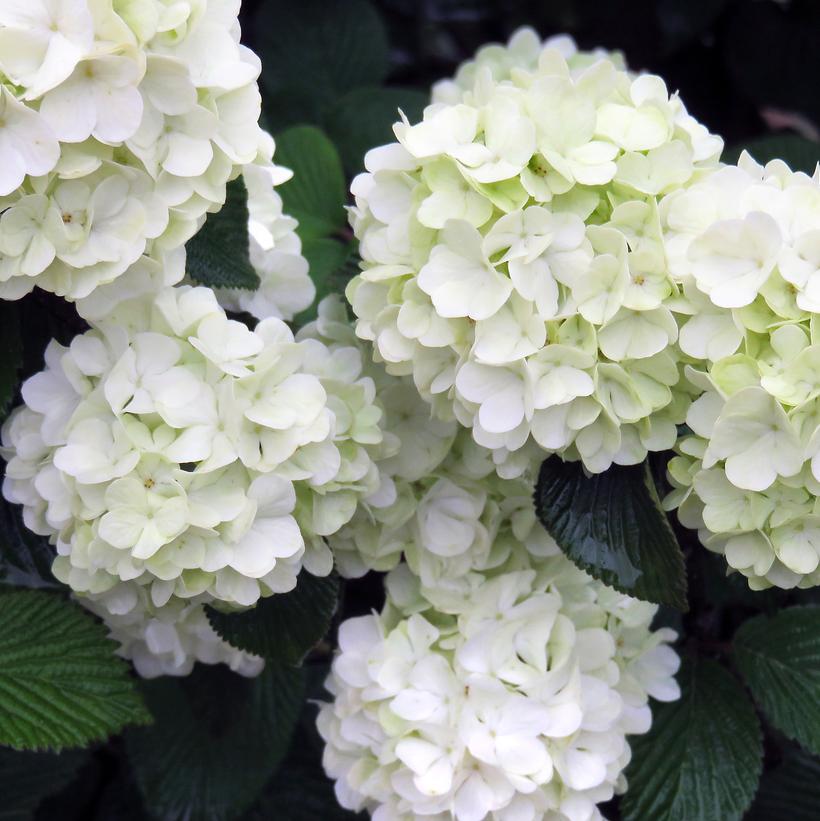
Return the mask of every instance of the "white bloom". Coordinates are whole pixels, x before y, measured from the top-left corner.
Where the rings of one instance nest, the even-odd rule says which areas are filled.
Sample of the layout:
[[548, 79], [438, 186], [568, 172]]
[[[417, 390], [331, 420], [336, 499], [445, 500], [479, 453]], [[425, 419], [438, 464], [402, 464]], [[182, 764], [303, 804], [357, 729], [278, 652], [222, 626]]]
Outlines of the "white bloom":
[[688, 373], [695, 399], [685, 420], [693, 434], [680, 439], [668, 473], [675, 487], [666, 506], [679, 508], [681, 520], [697, 530], [707, 548], [725, 555], [730, 566], [747, 576], [751, 587], [810, 587], [819, 583], [816, 523], [820, 485], [820, 413], [820, 351], [817, 344], [814, 292], [817, 284], [814, 247], [820, 216], [820, 178], [792, 172], [779, 160], [762, 167], [744, 153], [737, 166], [725, 166], [664, 200], [660, 210], [670, 268], [683, 292], [669, 304], [685, 320], [680, 335], [680, 349], [698, 363]]
[[[239, 43], [238, 6], [207, 0], [193, 5], [167, 4], [162, 0], [109, 5], [82, 0], [34, 0], [29, 4], [12, 1], [0, 8], [0, 146], [4, 159], [0, 175], [0, 213], [6, 223], [0, 237], [0, 296], [15, 300], [37, 286], [74, 300], [85, 298], [97, 288], [117, 280], [146, 254], [170, 272], [169, 257], [174, 256], [174, 283], [183, 277], [185, 243], [202, 225], [206, 212], [218, 210], [225, 200], [227, 183], [248, 163], [269, 164], [274, 142], [258, 128], [261, 103], [256, 83], [260, 61]], [[301, 294], [288, 301], [279, 288], [275, 296], [287, 307], [305, 300], [304, 272], [278, 260], [288, 285], [300, 282]], [[66, 225], [55, 223], [55, 208]]]
[[[350, 222], [359, 241], [363, 272], [347, 286], [359, 337], [374, 342], [374, 356], [397, 375], [410, 375], [436, 415], [472, 428], [476, 442], [493, 450], [499, 471], [508, 475], [519, 470], [520, 452], [536, 443], [545, 450], [581, 460], [595, 473], [616, 462], [630, 465], [667, 441], [670, 427], [683, 421], [686, 394], [675, 393], [678, 325], [667, 302], [678, 295], [667, 261], [657, 205], [715, 165], [721, 141], [708, 139], [658, 77], [628, 73], [613, 55], [579, 53], [567, 37], [540, 43], [530, 29], [515, 33], [508, 46], [490, 46], [459, 71], [456, 79], [438, 85], [420, 123], [399, 122], [394, 128], [398, 142], [372, 150], [365, 159], [366, 172], [353, 180]], [[563, 366], [567, 348], [585, 354]], [[637, 435], [627, 424], [664, 432]]]
[[419, 598], [409, 614], [393, 596], [393, 587], [406, 592], [407, 574], [398, 573], [383, 614], [350, 619], [339, 627], [339, 650], [326, 685], [334, 700], [321, 706], [317, 724], [326, 744], [323, 766], [336, 783], [336, 796], [347, 809], [369, 811], [376, 818], [452, 817], [458, 821], [511, 818], [601, 819], [596, 804], [625, 789], [621, 773], [630, 757], [626, 734], [646, 731], [651, 723], [647, 694], [669, 701], [680, 695], [672, 677], [680, 662], [666, 643], [675, 633], [648, 630], [654, 608], [611, 592], [559, 558], [542, 569], [503, 573], [477, 589], [471, 599], [447, 614], [433, 611]]
[[194, 663], [214, 664], [223, 663], [239, 674], [251, 677], [257, 675], [263, 668], [263, 660], [231, 646], [217, 635], [209, 623], [202, 603], [176, 601], [157, 607], [149, 599], [144, 588], [132, 582], [120, 584], [104, 594], [76, 597], [80, 603], [102, 618], [109, 630], [109, 636], [120, 644], [118, 654], [133, 661], [137, 673], [147, 679], [163, 675], [185, 676], [191, 673]]
[[135, 582], [158, 608], [173, 600], [222, 601], [249, 607], [261, 596], [292, 589], [303, 564], [313, 573], [327, 574], [333, 566], [324, 539], [352, 518], [358, 499], [376, 492], [382, 480], [373, 459], [383, 448], [382, 418], [373, 381], [363, 375], [359, 348], [329, 340], [329, 346], [305, 332], [298, 341], [280, 319], [266, 319], [253, 331], [226, 317], [211, 290], [185, 286], [122, 300], [91, 320], [92, 330], [76, 338], [67, 350], [52, 342], [47, 353], [46, 370], [28, 380], [23, 389], [24, 405], [11, 415], [2, 433], [8, 465], [4, 487], [8, 499], [24, 504], [26, 522], [58, 546], [53, 572], [79, 594], [101, 595], [123, 582]]
[[40, 176], [48, 173], [55, 167], [60, 155], [59, 145], [53, 132], [40, 115], [15, 99], [6, 87], [1, 87], [0, 92], [0, 150], [4, 158], [0, 175], [0, 197], [11, 194], [20, 187], [27, 175]]

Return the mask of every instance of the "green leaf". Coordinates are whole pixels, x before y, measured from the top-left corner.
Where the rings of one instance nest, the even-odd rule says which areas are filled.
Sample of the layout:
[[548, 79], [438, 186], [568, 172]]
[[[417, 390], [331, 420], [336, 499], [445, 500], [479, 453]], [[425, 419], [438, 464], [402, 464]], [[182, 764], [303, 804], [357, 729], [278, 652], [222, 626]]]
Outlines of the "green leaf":
[[328, 700], [330, 696], [321, 683], [327, 678], [329, 664], [310, 664], [305, 667], [308, 701], [304, 706], [286, 759], [268, 784], [254, 807], [243, 817], [243, 821], [268, 821], [274, 818], [278, 821], [350, 821], [367, 818], [366, 813], [356, 814], [342, 808], [335, 797], [333, 781], [325, 774], [322, 764], [324, 745], [316, 726], [317, 707], [314, 700]]
[[25, 752], [0, 749], [0, 821], [29, 821], [42, 800], [59, 791], [72, 781], [80, 767], [87, 758], [85, 751], [68, 751], [60, 754]]
[[820, 760], [798, 749], [789, 749], [779, 765], [763, 775], [755, 801], [744, 821], [778, 821], [782, 819], [790, 821], [816, 821], [820, 804]]
[[378, 14], [370, 3], [363, 0], [301, 0], [297, 3], [287, 0], [267, 0], [259, 6], [254, 23], [262, 65], [262, 81], [267, 92], [271, 95], [289, 91], [292, 96], [306, 98], [324, 106], [349, 90], [358, 86], [379, 84], [389, 71], [389, 48], [385, 29]]
[[747, 150], [758, 163], [764, 164], [773, 159], [780, 159], [787, 163], [793, 171], [802, 171], [810, 175], [814, 173], [815, 168], [820, 159], [820, 143], [797, 135], [789, 134], [782, 134], [777, 136], [762, 137], [746, 141], [743, 145], [733, 146], [724, 152], [723, 161], [729, 163], [736, 163], [742, 151]]
[[223, 613], [208, 606], [207, 611], [209, 620], [219, 635], [234, 646], [260, 656], [290, 665], [299, 665], [314, 645], [326, 635], [337, 606], [339, 583], [337, 576], [317, 577], [305, 571], [300, 574], [296, 587], [289, 593], [274, 595], [260, 600], [255, 608], [238, 613]]
[[19, 312], [14, 302], [0, 302], [0, 418], [5, 417], [16, 391], [19, 380], [19, 371], [22, 361], [23, 351], [20, 333]]
[[298, 233], [303, 240], [326, 237], [346, 227], [346, 215], [344, 208], [346, 197], [346, 186], [340, 158], [334, 145], [322, 131], [312, 126], [300, 126], [288, 130], [278, 135], [276, 143], [276, 163], [293, 170], [293, 177], [277, 189], [283, 200], [285, 212], [299, 220]]
[[411, 122], [419, 122], [425, 105], [429, 102], [429, 94], [411, 88], [389, 87], [363, 87], [350, 91], [340, 98], [326, 116], [327, 130], [339, 150], [345, 170], [351, 175], [363, 170], [364, 156], [369, 149], [394, 141], [393, 124], [399, 120], [400, 108]]
[[114, 655], [115, 643], [106, 637], [106, 629], [77, 604], [41, 591], [10, 591], [0, 597], [0, 700], [0, 744], [19, 749], [55, 749], [82, 746], [117, 732], [126, 724], [147, 723], [150, 719], [125, 662]]
[[237, 817], [255, 801], [286, 752], [301, 708], [304, 688], [303, 671], [268, 662], [262, 674], [254, 679], [243, 679], [220, 665], [213, 667], [197, 666], [190, 677], [183, 679], [164, 678], [144, 683], [146, 699], [156, 719], [152, 727], [133, 730], [126, 734], [126, 746], [139, 788], [150, 814], [165, 821], [220, 821]]
[[226, 202], [219, 212], [209, 214], [203, 227], [186, 245], [187, 257], [187, 274], [196, 281], [213, 288], [238, 288], [254, 290], [259, 286], [260, 280], [249, 259], [249, 248], [247, 191], [243, 179], [240, 177], [227, 184]]
[[613, 466], [604, 473], [586, 476], [580, 463], [564, 463], [556, 455], [543, 462], [535, 492], [536, 511], [539, 519], [561, 548], [579, 567], [616, 589], [641, 599], [687, 610], [687, 587], [683, 556], [666, 515], [661, 507], [648, 464], [627, 467]]
[[685, 659], [678, 677], [682, 692], [680, 701], [653, 705], [653, 725], [649, 733], [632, 741], [632, 760], [626, 771], [628, 789], [620, 807], [625, 821], [738, 821], [750, 805], [756, 790], [762, 767], [762, 747], [760, 726], [752, 704], [739, 682], [715, 661], [703, 659]]
[[761, 615], [746, 621], [736, 633], [733, 643], [735, 661], [755, 699], [773, 725], [814, 753], [820, 754], [820, 607], [801, 606], [784, 609], [772, 618]]
[[295, 316], [293, 322], [297, 328], [316, 318], [318, 305], [325, 296], [332, 293], [343, 294], [347, 283], [358, 271], [359, 258], [355, 251], [353, 243], [345, 243], [329, 238], [308, 239], [303, 244], [302, 251], [308, 261], [311, 278], [316, 286], [316, 296], [311, 306]]

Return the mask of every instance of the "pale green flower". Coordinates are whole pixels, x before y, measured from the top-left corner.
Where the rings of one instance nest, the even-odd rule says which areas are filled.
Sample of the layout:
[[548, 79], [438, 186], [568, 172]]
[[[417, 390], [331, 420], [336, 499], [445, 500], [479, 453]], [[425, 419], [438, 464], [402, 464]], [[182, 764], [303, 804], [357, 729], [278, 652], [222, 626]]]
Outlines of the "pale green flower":
[[[375, 358], [396, 376], [410, 376], [436, 416], [471, 427], [478, 443], [493, 450], [498, 470], [507, 476], [522, 471], [535, 442], [545, 450], [584, 460], [587, 468], [599, 472], [615, 461], [631, 464], [656, 445], [668, 442], [670, 428], [684, 420], [685, 404], [676, 401], [678, 326], [674, 315], [680, 295], [667, 260], [659, 203], [713, 169], [722, 144], [694, 121], [659, 78], [626, 72], [616, 55], [578, 52], [569, 37], [540, 42], [531, 30], [521, 30], [507, 45], [485, 48], [451, 80], [438, 84], [420, 123], [399, 122], [393, 128], [398, 142], [371, 150], [365, 158], [366, 171], [353, 181], [350, 221], [359, 242], [363, 270], [346, 288], [360, 338], [373, 342]], [[578, 348], [590, 356], [582, 364], [569, 363], [566, 369], [543, 354], [555, 346]], [[668, 406], [675, 409], [656, 425], [648, 418]], [[557, 384], [565, 373], [570, 385]]]

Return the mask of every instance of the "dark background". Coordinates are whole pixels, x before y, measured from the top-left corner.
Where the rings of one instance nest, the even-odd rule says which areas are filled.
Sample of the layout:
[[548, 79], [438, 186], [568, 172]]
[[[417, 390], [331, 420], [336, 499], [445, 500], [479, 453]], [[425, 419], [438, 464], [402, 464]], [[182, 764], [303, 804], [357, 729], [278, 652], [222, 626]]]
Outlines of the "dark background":
[[[755, 145], [762, 160], [778, 155], [778, 146], [760, 146], [752, 140], [772, 135], [801, 136], [816, 142], [820, 125], [820, 2], [813, 0], [533, 0], [373, 0], [389, 35], [391, 71], [386, 83], [426, 91], [435, 80], [451, 75], [457, 66], [486, 42], [504, 42], [517, 27], [530, 24], [543, 36], [569, 32], [582, 48], [605, 47], [623, 52], [631, 68], [661, 74], [670, 89], [679, 91], [689, 111], [712, 131], [723, 136], [729, 149]], [[243, 39], [264, 58], [272, 27], [287, 38], [289, 14], [300, 14], [307, 6], [320, 23], [322, 3], [315, 0], [245, 0], [242, 11]], [[274, 132], [298, 122], [316, 122], [318, 117], [267, 101], [270, 124]], [[816, 146], [791, 139], [785, 153], [794, 165], [810, 170], [820, 153]], [[391, 137], [385, 123], [384, 141]], [[269, 74], [264, 78], [269, 89], [272, 83]]]

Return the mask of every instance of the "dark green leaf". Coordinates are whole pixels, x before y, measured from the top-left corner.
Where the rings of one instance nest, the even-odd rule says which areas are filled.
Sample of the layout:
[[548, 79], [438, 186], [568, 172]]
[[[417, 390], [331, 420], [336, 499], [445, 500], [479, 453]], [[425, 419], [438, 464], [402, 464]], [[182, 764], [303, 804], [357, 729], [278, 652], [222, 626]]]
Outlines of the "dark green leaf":
[[746, 621], [736, 633], [733, 644], [735, 660], [755, 699], [773, 725], [815, 753], [820, 754], [820, 607], [793, 607], [783, 610], [772, 618], [762, 615]]
[[[243, 821], [268, 821], [273, 818], [279, 821], [349, 821], [359, 818], [366, 818], [365, 814], [357, 815], [342, 808], [335, 797], [333, 783], [325, 773], [321, 762], [324, 745], [316, 727], [317, 706], [311, 701], [304, 705], [287, 758], [252, 809], [243, 817]], [[308, 699], [328, 700], [330, 696], [318, 683], [327, 677], [328, 665], [308, 665], [304, 668], [308, 681]]]
[[429, 102], [429, 94], [414, 89], [393, 87], [363, 87], [350, 91], [339, 99], [326, 116], [327, 130], [339, 150], [345, 170], [351, 175], [363, 170], [364, 156], [369, 149], [394, 141], [392, 127], [399, 119], [400, 108], [411, 122], [419, 122], [425, 105]]
[[0, 418], [5, 417], [17, 388], [23, 353], [19, 321], [19, 312], [14, 302], [0, 302]]
[[296, 761], [287, 761], [280, 769], [258, 803], [244, 817], [243, 821], [269, 821], [274, 818], [278, 821], [351, 821], [358, 818], [365, 818], [342, 808], [335, 796], [333, 784], [324, 773], [320, 761], [313, 765]]
[[260, 656], [290, 665], [298, 665], [313, 646], [327, 634], [337, 604], [339, 583], [336, 575], [317, 577], [305, 571], [300, 574], [296, 588], [288, 593], [275, 595], [261, 600], [255, 608], [239, 613], [224, 613], [209, 607], [207, 611], [209, 620], [219, 635], [234, 646]]
[[340, 158], [334, 145], [322, 131], [312, 126], [300, 126], [285, 131], [277, 137], [276, 162], [292, 170], [293, 178], [277, 188], [283, 200], [285, 212], [299, 220], [298, 234], [304, 240], [328, 236], [347, 226], [344, 208], [346, 197], [346, 186]]
[[680, 701], [654, 705], [653, 726], [649, 733], [632, 741], [633, 756], [626, 773], [629, 788], [622, 802], [622, 814], [625, 821], [738, 821], [750, 805], [756, 790], [762, 766], [761, 732], [754, 708], [739, 682], [715, 661], [702, 659], [685, 659], [678, 677], [682, 692]]
[[783, 134], [775, 136], [763, 137], [746, 141], [743, 145], [733, 147], [724, 152], [723, 160], [728, 163], [735, 163], [743, 149], [747, 150], [757, 162], [764, 164], [773, 159], [780, 159], [787, 163], [792, 170], [813, 174], [816, 166], [820, 159], [820, 143], [793, 134]]
[[249, 260], [249, 248], [247, 191], [243, 179], [239, 177], [227, 185], [226, 202], [220, 211], [209, 214], [203, 227], [187, 244], [187, 271], [190, 277], [201, 284], [216, 288], [239, 288], [253, 290], [259, 287], [260, 279]]
[[59, 791], [72, 780], [79, 768], [86, 759], [87, 753], [80, 751], [67, 751], [60, 754], [25, 752], [0, 749], [0, 821], [29, 821], [43, 799]]
[[358, 256], [353, 249], [353, 244], [346, 244], [331, 238], [318, 238], [304, 241], [302, 250], [309, 263], [311, 276], [316, 286], [316, 296], [311, 306], [298, 314], [294, 319], [294, 324], [299, 327], [316, 318], [318, 305], [325, 296], [332, 293], [343, 294], [347, 283], [358, 271]]
[[743, 821], [817, 821], [820, 804], [820, 760], [798, 749], [790, 749], [778, 766], [763, 775], [755, 802]]
[[220, 821], [237, 817], [255, 801], [285, 754], [302, 705], [304, 683], [302, 671], [268, 662], [262, 674], [256, 679], [242, 679], [221, 666], [209, 668], [200, 666], [186, 679], [158, 679], [145, 684], [146, 699], [155, 717], [154, 726], [127, 732], [126, 745], [138, 785], [150, 814], [164, 821]]
[[635, 466], [613, 466], [604, 473], [586, 476], [581, 463], [564, 463], [556, 455], [543, 462], [535, 493], [536, 511], [539, 519], [561, 548], [578, 566], [610, 586], [641, 599], [686, 609], [686, 581], [683, 556], [666, 515], [662, 509], [647, 464]]
[[41, 591], [28, 590], [9, 592], [0, 597], [0, 723], [0, 743], [18, 749], [59, 749], [86, 745], [118, 731], [126, 724], [144, 723], [150, 720], [125, 662], [114, 655], [115, 643], [106, 637], [106, 629], [77, 604]]
[[260, 5], [254, 21], [262, 64], [262, 80], [269, 95], [288, 91], [295, 97], [300, 96], [325, 105], [349, 90], [358, 86], [378, 84], [387, 74], [389, 67], [389, 53], [386, 33], [379, 16], [367, 0], [301, 0], [297, 3], [286, 0], [268, 0]]

